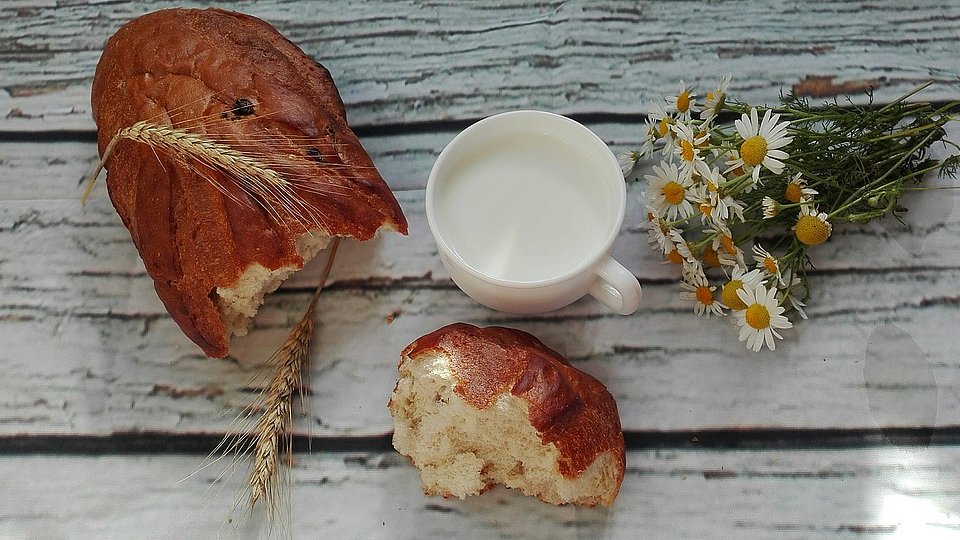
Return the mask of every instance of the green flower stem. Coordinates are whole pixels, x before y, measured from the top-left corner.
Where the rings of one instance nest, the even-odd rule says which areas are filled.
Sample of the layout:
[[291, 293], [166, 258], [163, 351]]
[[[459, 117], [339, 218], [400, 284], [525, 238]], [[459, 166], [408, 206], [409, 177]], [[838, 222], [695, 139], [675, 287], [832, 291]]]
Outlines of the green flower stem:
[[845, 210], [863, 201], [861, 194], [867, 192], [899, 169], [913, 153], [927, 146], [926, 144], [936, 133], [930, 133], [914, 146], [909, 153], [905, 153], [895, 164], [893, 167], [888, 168], [886, 172], [878, 178], [863, 186], [851, 195], [840, 208], [831, 210], [830, 216], [838, 215]]

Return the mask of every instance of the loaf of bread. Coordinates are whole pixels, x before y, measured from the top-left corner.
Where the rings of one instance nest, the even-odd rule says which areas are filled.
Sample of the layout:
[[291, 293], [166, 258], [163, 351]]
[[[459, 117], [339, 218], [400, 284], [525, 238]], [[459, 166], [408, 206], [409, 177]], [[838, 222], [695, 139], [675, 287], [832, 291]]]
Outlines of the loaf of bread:
[[92, 111], [97, 125], [100, 154], [104, 157], [109, 195], [142, 258], [160, 299], [184, 333], [213, 358], [228, 355], [230, 335], [242, 335], [265, 296], [325, 247], [333, 236], [367, 240], [383, 229], [407, 233], [407, 223], [396, 200], [348, 124], [343, 104], [329, 72], [264, 21], [242, 14], [219, 10], [169, 9], [148, 14], [126, 23], [106, 44], [96, 70], [92, 91]]
[[388, 405], [395, 422], [393, 445], [419, 468], [425, 494], [461, 497], [481, 493], [499, 483], [554, 504], [612, 505], [619, 491], [625, 471], [625, 447], [615, 400], [600, 381], [573, 367], [563, 357], [526, 332], [500, 327], [480, 328], [458, 322], [423, 336], [404, 349], [399, 365], [400, 375]]

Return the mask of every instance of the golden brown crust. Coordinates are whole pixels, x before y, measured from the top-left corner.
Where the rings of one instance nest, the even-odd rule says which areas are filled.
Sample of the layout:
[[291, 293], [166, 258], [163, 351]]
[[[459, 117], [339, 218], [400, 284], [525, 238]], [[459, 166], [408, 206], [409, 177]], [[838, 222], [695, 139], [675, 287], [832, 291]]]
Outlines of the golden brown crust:
[[494, 404], [500, 395], [508, 392], [525, 400], [528, 404], [530, 422], [538, 431], [544, 444], [554, 443], [560, 452], [559, 470], [565, 478], [577, 478], [601, 454], [612, 451], [619, 463], [618, 487], [622, 481], [625, 465], [625, 446], [616, 403], [613, 397], [600, 381], [570, 365], [568, 361], [530, 334], [514, 329], [499, 327], [480, 328], [464, 323], [454, 323], [417, 339], [404, 350], [401, 362], [416, 358], [427, 352], [440, 350], [450, 358], [451, 369], [457, 380], [455, 392], [477, 409], [484, 409]]
[[270, 157], [270, 166], [287, 178], [308, 179], [311, 185], [295, 188], [296, 197], [316, 211], [296, 217], [276, 204], [255, 199], [237, 186], [236, 179], [181, 155], [175, 155], [132, 140], [120, 140], [106, 164], [110, 197], [155, 282], [157, 293], [182, 330], [210, 356], [226, 356], [230, 342], [212, 299], [217, 287], [232, 288], [246, 267], [258, 263], [270, 270], [304, 264], [294, 242], [309, 227], [327, 235], [369, 239], [382, 228], [407, 233], [407, 223], [397, 202], [347, 123], [342, 101], [328, 72], [261, 19], [221, 10], [170, 9], [147, 14], [124, 25], [106, 44], [93, 81], [92, 104], [101, 154], [117, 132], [142, 120], [178, 127], [230, 145], [246, 153]]

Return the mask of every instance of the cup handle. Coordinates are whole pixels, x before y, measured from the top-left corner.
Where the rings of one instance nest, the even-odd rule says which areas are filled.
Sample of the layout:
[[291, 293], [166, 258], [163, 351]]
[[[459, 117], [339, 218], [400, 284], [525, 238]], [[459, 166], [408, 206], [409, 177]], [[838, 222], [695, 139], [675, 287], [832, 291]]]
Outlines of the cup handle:
[[636, 277], [621, 264], [611, 257], [607, 258], [596, 270], [597, 279], [590, 289], [589, 294], [619, 314], [624, 315], [632, 314], [639, 306], [642, 296], [641, 287]]

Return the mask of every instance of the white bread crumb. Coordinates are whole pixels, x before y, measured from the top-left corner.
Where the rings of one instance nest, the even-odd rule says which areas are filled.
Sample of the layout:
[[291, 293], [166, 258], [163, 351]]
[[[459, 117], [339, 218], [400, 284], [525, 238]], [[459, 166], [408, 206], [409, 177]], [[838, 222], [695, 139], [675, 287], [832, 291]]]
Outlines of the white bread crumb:
[[[248, 266], [233, 287], [217, 287], [214, 301], [228, 336], [233, 335], [242, 336], [247, 334], [249, 324], [262, 304], [265, 296], [274, 291], [288, 278], [303, 267], [294, 265], [284, 266], [272, 271], [257, 263]], [[305, 264], [326, 247], [332, 238], [316, 229], [299, 236], [296, 241], [296, 247]]]

